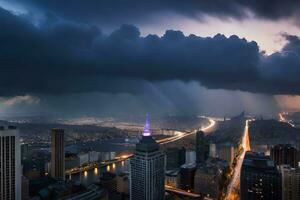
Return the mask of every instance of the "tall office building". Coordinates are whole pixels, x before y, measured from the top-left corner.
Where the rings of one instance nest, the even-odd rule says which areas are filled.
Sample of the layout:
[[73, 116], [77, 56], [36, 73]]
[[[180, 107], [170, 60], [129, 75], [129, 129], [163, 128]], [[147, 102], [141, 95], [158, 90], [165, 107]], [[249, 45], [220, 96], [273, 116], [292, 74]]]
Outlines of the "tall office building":
[[204, 132], [202, 131], [198, 131], [196, 134], [196, 163], [199, 164], [203, 164], [207, 159], [209, 155], [209, 143], [205, 137]]
[[291, 166], [287, 165], [280, 165], [279, 167], [281, 176], [282, 178], [282, 200], [299, 200], [300, 198], [300, 168], [292, 168]]
[[272, 147], [271, 146], [270, 152], [271, 158], [275, 163], [277, 165], [281, 165], [285, 164], [289, 165], [294, 168], [298, 167], [298, 158], [297, 153], [298, 155], [298, 149], [289, 144], [279, 144]]
[[263, 154], [258, 153], [254, 152], [246, 152], [243, 162], [241, 171], [240, 184], [240, 188], [241, 200], [282, 200], [281, 185], [281, 177], [273, 161], [268, 157]]
[[51, 138], [51, 176], [54, 178], [62, 180], [65, 180], [65, 160], [64, 141], [64, 130], [62, 129], [52, 129]]
[[0, 199], [7, 200], [21, 200], [21, 155], [20, 148], [19, 133], [16, 127], [10, 126], [6, 128], [2, 126], [0, 128]]
[[156, 142], [152, 137], [150, 131], [150, 125], [147, 117], [142, 138], [136, 146], [136, 149], [134, 155], [130, 160], [130, 200], [163, 200], [165, 191], [164, 190], [165, 166], [165, 154], [159, 150], [159, 146]]

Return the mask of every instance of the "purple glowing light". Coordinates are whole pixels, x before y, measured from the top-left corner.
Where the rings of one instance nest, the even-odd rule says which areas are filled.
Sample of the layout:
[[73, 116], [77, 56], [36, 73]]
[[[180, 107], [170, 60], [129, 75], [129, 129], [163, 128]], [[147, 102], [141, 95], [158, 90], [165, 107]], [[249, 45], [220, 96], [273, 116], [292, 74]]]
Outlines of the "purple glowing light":
[[150, 124], [148, 116], [148, 113], [146, 116], [146, 121], [145, 122], [143, 136], [151, 136], [150, 128]]

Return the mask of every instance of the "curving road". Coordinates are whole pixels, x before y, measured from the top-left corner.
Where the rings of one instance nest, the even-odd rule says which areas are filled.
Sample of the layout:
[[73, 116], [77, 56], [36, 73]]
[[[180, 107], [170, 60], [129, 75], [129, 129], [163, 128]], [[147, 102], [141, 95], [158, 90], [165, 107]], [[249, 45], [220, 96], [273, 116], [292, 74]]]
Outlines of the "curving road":
[[[195, 133], [199, 130], [195, 130], [191, 132], [184, 132], [176, 131], [176, 135], [171, 137], [166, 138], [158, 140], [155, 141], [160, 144], [165, 144], [179, 140], [190, 135], [196, 134]], [[206, 133], [209, 131], [215, 126], [216, 122], [216, 121], [211, 118], [207, 117], [207, 118], [209, 121], [209, 125], [205, 127], [201, 128], [202, 131]]]

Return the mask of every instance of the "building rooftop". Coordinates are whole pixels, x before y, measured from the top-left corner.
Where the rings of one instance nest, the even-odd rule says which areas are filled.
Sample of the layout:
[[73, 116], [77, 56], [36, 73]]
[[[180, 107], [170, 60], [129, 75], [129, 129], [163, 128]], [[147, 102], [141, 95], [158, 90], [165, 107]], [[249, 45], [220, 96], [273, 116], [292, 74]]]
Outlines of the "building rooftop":
[[103, 172], [102, 174], [101, 172], [100, 181], [104, 181], [113, 180], [115, 177], [116, 179], [116, 174], [115, 173], [107, 172]]
[[191, 169], [196, 168], [196, 163], [187, 163], [183, 165], [182, 164], [181, 168], [186, 169]]
[[150, 152], [157, 151], [159, 149], [159, 145], [158, 144], [153, 138], [151, 135], [150, 128], [150, 124], [148, 120], [148, 116], [147, 116], [144, 128], [144, 132], [142, 137], [138, 144], [136, 144], [136, 150], [139, 151], [146, 152]]
[[277, 144], [272, 147], [274, 148], [295, 148], [293, 145], [289, 144]]
[[0, 126], [0, 130], [15, 130], [18, 128], [15, 126], [10, 125], [8, 126]]
[[180, 170], [178, 169], [174, 169], [172, 170], [167, 170], [165, 173], [166, 176], [174, 176], [175, 177], [179, 174]]
[[274, 163], [270, 158], [269, 156], [266, 156], [262, 153], [248, 151], [245, 156], [242, 167], [245, 168], [251, 168], [261, 170], [276, 170], [275, 164]]

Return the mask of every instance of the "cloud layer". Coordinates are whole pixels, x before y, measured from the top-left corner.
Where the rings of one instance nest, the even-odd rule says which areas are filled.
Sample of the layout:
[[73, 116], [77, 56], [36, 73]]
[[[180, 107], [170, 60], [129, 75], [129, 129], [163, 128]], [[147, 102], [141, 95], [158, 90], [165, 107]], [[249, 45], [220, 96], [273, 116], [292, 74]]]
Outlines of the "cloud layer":
[[297, 76], [300, 71], [300, 40], [297, 36], [283, 35], [288, 42], [282, 51], [267, 56], [259, 52], [259, 48], [256, 42], [251, 42], [234, 35], [228, 38], [221, 34], [211, 37], [204, 38], [193, 35], [186, 36], [180, 31], [169, 30], [161, 37], [155, 35], [141, 36], [138, 28], [132, 25], [124, 25], [107, 36], [98, 27], [84, 23], [77, 23], [73, 21], [60, 20], [51, 18], [38, 25], [33, 25], [26, 16], [17, 16], [5, 10], [0, 8], [0, 26], [2, 30], [0, 34], [0, 64], [1, 68], [0, 91], [1, 96], [11, 96], [29, 94], [56, 94], [98, 92], [127, 92], [131, 93], [144, 92], [147, 88], [147, 82], [167, 81], [171, 80], [188, 81], [197, 81], [207, 88], [216, 88], [272, 94], [300, 94], [300, 80]]
[[30, 11], [33, 12], [41, 11], [51, 13], [58, 16], [76, 21], [104, 23], [107, 24], [115, 23], [120, 24], [137, 22], [142, 19], [143, 21], [166, 12], [183, 15], [195, 18], [205, 14], [223, 18], [226, 17], [231, 17], [239, 19], [247, 18], [251, 15], [262, 18], [273, 20], [291, 18], [297, 23], [297, 17], [299, 17], [300, 7], [300, 2], [297, 0], [251, 0], [229, 0], [225, 1], [219, 0], [190, 0], [186, 1], [178, 0], [163, 0], [165, 1], [155, 0], [150, 1], [144, 0], [131, 0], [127, 1], [119, 0], [89, 0], [88, 2], [79, 0], [65, 1], [60, 1], [56, 2], [49, 0], [13, 0], [11, 1], [21, 5]]

